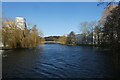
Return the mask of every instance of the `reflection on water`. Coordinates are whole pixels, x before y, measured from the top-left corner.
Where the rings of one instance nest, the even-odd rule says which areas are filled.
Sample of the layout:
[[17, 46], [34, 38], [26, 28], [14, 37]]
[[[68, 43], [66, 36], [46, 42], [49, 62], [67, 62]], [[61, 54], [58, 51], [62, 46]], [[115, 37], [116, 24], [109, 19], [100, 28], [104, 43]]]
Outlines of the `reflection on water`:
[[3, 78], [43, 78], [85, 78], [83, 77], [92, 78], [99, 78], [110, 77], [108, 78], [114, 77], [118, 77], [118, 69], [117, 62], [116, 58], [117, 56], [113, 54], [98, 48], [89, 47], [73, 46], [67, 46], [56, 44], [45, 44], [44, 46], [40, 46], [35, 49], [25, 49], [19, 50], [21, 49], [15, 50], [7, 50], [3, 52]]

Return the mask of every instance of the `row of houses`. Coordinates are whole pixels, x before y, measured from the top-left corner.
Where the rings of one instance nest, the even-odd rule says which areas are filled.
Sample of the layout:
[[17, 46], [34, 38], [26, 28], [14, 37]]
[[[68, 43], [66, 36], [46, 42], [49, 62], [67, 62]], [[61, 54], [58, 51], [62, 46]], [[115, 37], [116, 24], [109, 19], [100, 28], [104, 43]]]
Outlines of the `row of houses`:
[[68, 39], [67, 43], [70, 44], [74, 44], [78, 45], [81, 44], [95, 44], [93, 45], [101, 44], [102, 40], [101, 42], [102, 39], [101, 39], [103, 35], [103, 33], [97, 33], [93, 32], [89, 34], [85, 35], [87, 34], [76, 34], [72, 31], [67, 37], [68, 37]]

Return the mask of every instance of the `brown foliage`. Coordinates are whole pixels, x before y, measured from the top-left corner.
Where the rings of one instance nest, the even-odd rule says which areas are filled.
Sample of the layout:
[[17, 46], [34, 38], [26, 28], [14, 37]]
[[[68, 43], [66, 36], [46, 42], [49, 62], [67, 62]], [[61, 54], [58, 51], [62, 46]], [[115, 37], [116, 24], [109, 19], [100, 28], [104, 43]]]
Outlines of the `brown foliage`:
[[58, 40], [60, 44], [64, 44], [62, 45], [66, 44], [67, 41], [67, 37], [65, 36], [61, 36]]
[[2, 42], [4, 46], [4, 47], [11, 48], [32, 48], [38, 46], [41, 42], [41, 38], [40, 37], [42, 36], [40, 36], [38, 31], [35, 26], [30, 30], [26, 29], [22, 30], [16, 27], [15, 22], [7, 21], [6, 21], [2, 23]]

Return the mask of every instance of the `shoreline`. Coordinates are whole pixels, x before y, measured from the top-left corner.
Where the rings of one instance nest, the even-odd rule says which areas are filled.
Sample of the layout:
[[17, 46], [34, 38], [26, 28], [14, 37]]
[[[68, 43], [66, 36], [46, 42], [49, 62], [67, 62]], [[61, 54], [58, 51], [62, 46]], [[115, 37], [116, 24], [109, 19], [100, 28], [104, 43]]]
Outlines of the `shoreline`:
[[0, 47], [0, 50], [15, 50], [26, 49], [34, 49], [39, 46], [35, 46], [37, 47], [34, 47], [30, 48], [32, 47], [24, 48], [10, 48]]
[[8, 48], [0, 47], [0, 50], [12, 50], [23, 49], [30, 49], [28, 48]]
[[[66, 44], [54, 43], [46, 43], [49, 44], [58, 44], [66, 46], [77, 46], [90, 47], [96, 47], [104, 49], [108, 49], [109, 48], [105, 48], [97, 45], [91, 44], [76, 44], [72, 45], [70, 44]], [[29, 48], [10, 48], [0, 47], [0, 50], [14, 50], [27, 49], [35, 49], [37, 47]]]

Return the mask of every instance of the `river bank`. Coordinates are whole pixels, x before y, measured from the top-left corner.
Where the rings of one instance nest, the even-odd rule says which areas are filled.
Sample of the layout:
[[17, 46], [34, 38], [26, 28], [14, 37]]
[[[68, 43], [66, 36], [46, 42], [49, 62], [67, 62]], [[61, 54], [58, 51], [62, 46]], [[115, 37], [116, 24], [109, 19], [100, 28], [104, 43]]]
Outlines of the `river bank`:
[[26, 49], [33, 49], [37, 47], [31, 48], [10, 48], [0, 47], [0, 50], [15, 50]]

